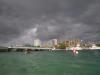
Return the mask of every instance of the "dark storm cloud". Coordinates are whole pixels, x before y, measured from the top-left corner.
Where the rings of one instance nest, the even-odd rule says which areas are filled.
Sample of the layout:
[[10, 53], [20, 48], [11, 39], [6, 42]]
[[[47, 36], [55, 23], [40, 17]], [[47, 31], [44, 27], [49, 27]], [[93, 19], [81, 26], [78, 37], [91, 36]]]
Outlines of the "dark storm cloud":
[[[54, 38], [61, 38], [65, 39], [74, 38], [91, 39], [99, 39], [100, 31], [100, 13], [100, 1], [98, 0], [0, 0], [0, 41], [5, 43], [13, 39], [16, 40], [16, 38], [19, 39], [23, 36], [31, 36], [32, 34], [31, 35], [23, 34], [25, 31], [33, 29], [37, 26], [37, 31], [36, 33], [38, 38], [39, 38], [42, 40], [46, 40]], [[93, 34], [97, 33], [96, 34], [96, 35]]]

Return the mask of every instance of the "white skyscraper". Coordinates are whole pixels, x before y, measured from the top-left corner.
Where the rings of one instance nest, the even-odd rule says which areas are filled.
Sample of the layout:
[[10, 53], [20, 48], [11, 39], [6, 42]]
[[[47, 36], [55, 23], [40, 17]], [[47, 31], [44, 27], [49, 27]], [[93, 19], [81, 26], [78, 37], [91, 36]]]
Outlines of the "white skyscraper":
[[56, 39], [51, 40], [53, 41], [53, 45], [57, 45], [58, 44], [58, 40]]
[[41, 46], [41, 41], [38, 39], [34, 39], [34, 46]]

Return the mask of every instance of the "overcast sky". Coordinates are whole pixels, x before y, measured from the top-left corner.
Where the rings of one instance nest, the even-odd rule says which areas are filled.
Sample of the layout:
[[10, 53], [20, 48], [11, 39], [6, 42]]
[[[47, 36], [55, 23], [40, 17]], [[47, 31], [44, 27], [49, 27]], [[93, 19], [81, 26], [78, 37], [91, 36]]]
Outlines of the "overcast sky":
[[36, 37], [42, 40], [42, 41], [51, 39], [56, 38], [69, 39], [78, 38], [88, 40], [99, 40], [100, 38], [100, 0], [0, 0], [0, 44], [9, 43], [19, 43], [32, 42], [35, 37], [36, 39]]

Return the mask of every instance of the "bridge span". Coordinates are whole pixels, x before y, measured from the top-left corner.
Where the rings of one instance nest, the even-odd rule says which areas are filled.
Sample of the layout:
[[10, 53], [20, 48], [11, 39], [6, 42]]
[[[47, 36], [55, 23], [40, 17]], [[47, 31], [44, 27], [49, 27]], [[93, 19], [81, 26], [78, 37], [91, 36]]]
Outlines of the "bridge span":
[[14, 46], [16, 47], [8, 47], [8, 49], [13, 49], [11, 50], [15, 51], [19, 49], [25, 50], [25, 51], [29, 50], [33, 51], [46, 50], [52, 50], [52, 48], [48, 48], [36, 47], [20, 47]]

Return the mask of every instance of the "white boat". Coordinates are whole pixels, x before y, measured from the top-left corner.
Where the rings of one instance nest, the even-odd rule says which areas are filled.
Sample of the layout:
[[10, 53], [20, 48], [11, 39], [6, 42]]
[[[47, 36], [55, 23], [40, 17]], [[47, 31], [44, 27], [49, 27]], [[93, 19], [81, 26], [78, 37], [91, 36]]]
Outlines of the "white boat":
[[94, 44], [92, 44], [92, 47], [88, 48], [92, 50], [96, 49], [100, 49], [100, 47], [98, 47]]
[[53, 49], [52, 47], [52, 50], [56, 50], [55, 46]]

